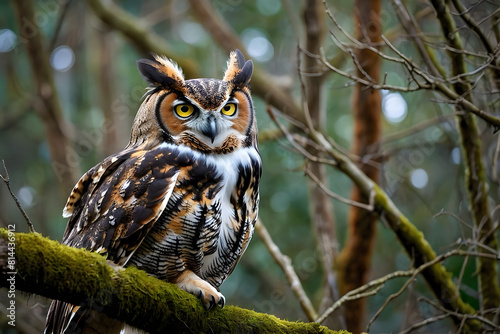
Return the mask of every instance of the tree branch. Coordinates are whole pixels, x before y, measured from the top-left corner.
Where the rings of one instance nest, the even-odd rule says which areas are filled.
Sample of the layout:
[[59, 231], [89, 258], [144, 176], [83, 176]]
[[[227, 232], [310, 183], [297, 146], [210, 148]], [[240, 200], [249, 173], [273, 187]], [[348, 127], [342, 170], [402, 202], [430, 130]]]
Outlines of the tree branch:
[[313, 321], [317, 318], [317, 314], [309, 298], [303, 288], [300, 280], [291, 263], [290, 258], [282, 253], [278, 247], [273, 241], [269, 233], [266, 228], [259, 219], [256, 224], [255, 229], [261, 240], [264, 244], [275, 261], [280, 267], [285, 275], [290, 287], [298, 300], [309, 321]]
[[[164, 39], [151, 30], [139, 19], [130, 15], [120, 7], [110, 2], [105, 5], [101, 0], [87, 0], [87, 3], [97, 16], [111, 28], [121, 32], [141, 53], [155, 53], [160, 55], [164, 55], [175, 60], [183, 70], [187, 78], [194, 78], [202, 76], [199, 69], [192, 60], [182, 57], [169, 48]], [[280, 110], [284, 111], [294, 118], [303, 121], [303, 115], [300, 109], [296, 105], [292, 96], [289, 92], [277, 85], [271, 77], [255, 63], [252, 79], [252, 92]], [[238, 48], [245, 54], [244, 48], [236, 35], [226, 26], [212, 23], [217, 17], [211, 4], [205, 1], [197, 1], [193, 6], [193, 10], [201, 16], [200, 21], [211, 34], [214, 38], [227, 52]], [[224, 29], [222, 32], [216, 29]], [[210, 15], [206, 14], [209, 11]]]
[[187, 77], [193, 78], [198, 76], [199, 70], [193, 60], [180, 56], [172, 50], [169, 47], [165, 40], [148, 27], [144, 22], [128, 13], [118, 6], [111, 2], [107, 1], [105, 6], [101, 0], [87, 0], [87, 3], [97, 17], [111, 28], [123, 34], [141, 53], [146, 54], [153, 53], [175, 59], [177, 63], [183, 70]]
[[[124, 269], [111, 266], [101, 255], [84, 250], [65, 246], [34, 233], [27, 234], [10, 232], [6, 229], [0, 229], [0, 287], [12, 288], [11, 283], [15, 284], [15, 289], [95, 309], [111, 317], [152, 333], [182, 332], [297, 333], [348, 333], [344, 331], [336, 332], [314, 323], [304, 323], [284, 321], [273, 316], [231, 306], [209, 311], [205, 310], [197, 298], [186, 292], [181, 290], [174, 284], [164, 282], [149, 276], [144, 272], [133, 267]], [[15, 257], [15, 265], [10, 262]]]
[[[341, 171], [353, 181], [363, 195], [373, 199], [374, 210], [378, 211], [381, 217], [393, 231], [411, 259], [415, 266], [419, 266], [436, 258], [436, 254], [424, 236], [408, 218], [404, 215], [399, 210], [384, 190], [359, 169], [360, 168], [345, 155], [333, 147], [323, 134], [313, 128], [309, 128], [309, 135], [311, 139], [321, 146], [330, 157], [336, 161], [335, 167]], [[464, 314], [474, 314], [475, 309], [462, 300], [461, 296], [456, 294], [456, 286], [452, 280], [451, 275], [441, 263], [436, 263], [423, 271], [424, 278], [435, 295], [446, 309]], [[480, 331], [481, 326], [479, 322], [467, 318], [466, 329], [473, 331]], [[271, 112], [270, 114], [273, 120], [280, 126]], [[286, 136], [288, 140], [294, 140], [292, 136]], [[455, 322], [460, 322], [458, 318], [454, 318]], [[300, 145], [296, 141], [294, 145]]]
[[421, 56], [424, 64], [426, 65], [429, 72], [434, 76], [440, 76], [444, 78], [446, 74], [444, 68], [439, 63], [433, 50], [425, 44], [425, 42], [422, 37], [422, 33], [416, 22], [414, 17], [408, 12], [404, 4], [401, 0], [392, 0], [393, 5], [395, 8], [398, 19], [404, 29], [413, 42], [417, 50]]
[[[495, 255], [487, 253], [479, 253], [456, 249], [440, 255], [430, 261], [423, 264], [418, 267], [403, 271], [396, 271], [379, 278], [373, 280], [356, 289], [350, 291], [342, 297], [315, 321], [321, 324], [330, 313], [337, 309], [348, 301], [367, 297], [375, 294], [383, 288], [388, 281], [396, 278], [409, 277], [400, 289], [395, 293], [390, 295], [371, 319], [366, 329], [367, 333], [371, 325], [385, 308], [389, 302], [401, 295], [404, 290], [426, 269], [453, 256], [472, 256], [480, 258], [482, 257], [495, 260], [500, 259], [499, 255]], [[446, 309], [439, 305], [431, 303], [442, 311], [459, 318], [466, 318], [478, 320], [496, 329], [499, 327], [487, 319], [475, 314], [464, 314]]]
[[[474, 223], [479, 235], [478, 240], [494, 251], [498, 250], [498, 244], [494, 234], [494, 226], [490, 214], [488, 199], [488, 193], [483, 162], [480, 135], [474, 118], [469, 114], [458, 113], [456, 117], [465, 163], [465, 179], [470, 209], [472, 213]], [[447, 4], [444, 0], [431, 0], [441, 26], [442, 33], [449, 47], [457, 52], [448, 51], [448, 55], [451, 61], [451, 70], [453, 75], [457, 76], [466, 72], [465, 56], [460, 52], [463, 48], [460, 36], [456, 29], [454, 21]], [[494, 260], [478, 258], [478, 270], [479, 288], [482, 296], [481, 304], [482, 310], [499, 307], [500, 303], [500, 290], [498, 282], [497, 264]], [[472, 88], [467, 81], [459, 81], [452, 86], [455, 92], [473, 104], [471, 93]]]
[[[399, 57], [392, 57], [385, 54], [375, 47], [357, 40], [344, 30], [330, 10], [326, 6], [328, 15], [337, 27], [353, 44], [356, 48], [369, 50], [379, 55], [382, 59], [399, 64], [403, 65], [411, 77], [407, 87], [389, 85], [384, 83], [380, 84], [364, 77], [346, 72], [341, 70], [327, 61], [323, 53], [321, 56], [321, 60], [326, 67], [340, 75], [352, 80], [356, 83], [378, 90], [385, 89], [394, 91], [407, 92], [417, 91], [422, 89], [436, 91], [451, 100], [450, 103], [458, 105], [465, 110], [474, 114], [481, 118], [493, 127], [497, 132], [500, 128], [500, 118], [486, 112], [478, 107], [463, 95], [458, 93], [449, 87], [448, 84], [454, 84], [462, 82], [464, 77], [472, 75], [476, 72], [485, 70], [496, 57], [492, 54], [486, 55], [487, 61], [473, 72], [468, 72], [464, 71], [455, 75], [450, 78], [442, 78], [442, 70], [438, 65], [437, 69], [430, 72], [441, 75], [437, 76], [433, 75], [423, 70], [416, 65], [414, 61], [395, 48], [389, 40], [383, 35], [381, 36], [384, 43]], [[429, 65], [432, 69], [433, 55], [427, 48], [417, 48], [419, 51], [426, 52], [422, 57], [425, 59], [430, 57], [432, 61]], [[332, 32], [332, 37], [339, 47], [346, 53], [352, 52], [347, 48], [338, 39]], [[463, 53], [462, 49], [447, 46], [452, 52]]]

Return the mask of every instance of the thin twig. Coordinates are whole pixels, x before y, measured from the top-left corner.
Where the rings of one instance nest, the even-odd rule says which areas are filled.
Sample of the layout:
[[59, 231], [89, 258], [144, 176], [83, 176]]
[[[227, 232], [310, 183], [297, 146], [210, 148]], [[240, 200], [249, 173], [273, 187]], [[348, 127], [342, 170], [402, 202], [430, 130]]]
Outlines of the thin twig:
[[[370, 294], [373, 289], [381, 289], [385, 284], [388, 281], [395, 278], [406, 277], [410, 277], [404, 285], [403, 288], [405, 288], [423, 271], [443, 261], [452, 256], [468, 256], [481, 257], [493, 259], [499, 258], [493, 254], [467, 251], [459, 249], [456, 249], [440, 255], [416, 268], [414, 268], [404, 271], [396, 271], [377, 279], [373, 280], [358, 288], [347, 293], [336, 302], [321, 315], [315, 322], [320, 323], [332, 313], [346, 302], [350, 300], [366, 297], [366, 293]], [[390, 296], [379, 310], [373, 317], [368, 326], [369, 326], [387, 305], [391, 300], [400, 295], [403, 289], [402, 289], [393, 295], [397, 295], [394, 297]], [[457, 314], [460, 314], [465, 317], [470, 317], [470, 319], [476, 319], [473, 314], [464, 314], [457, 312]]]
[[298, 143], [285, 127], [278, 121], [271, 107], [267, 106], [267, 111], [271, 118], [280, 129], [283, 133], [288, 141], [292, 144], [295, 149], [306, 158], [314, 162], [329, 164], [335, 166], [337, 162], [334, 161], [318, 157], [312, 155]]
[[348, 301], [366, 297], [378, 293], [387, 281], [394, 278], [410, 276], [415, 270], [410, 270], [408, 271], [396, 271], [389, 274], [378, 279], [373, 280], [358, 288], [350, 291], [343, 296], [338, 300], [329, 308], [317, 319], [314, 321], [320, 324], [333, 312], [344, 304], [344, 303]]
[[317, 314], [302, 286], [301, 282], [292, 265], [290, 258], [282, 253], [277, 245], [273, 241], [270, 235], [262, 222], [258, 218], [255, 229], [260, 238], [277, 264], [279, 265], [286, 277], [291, 289], [299, 301], [300, 305], [310, 321], [314, 321], [317, 317]]
[[421, 327], [428, 325], [434, 322], [439, 321], [446, 318], [451, 316], [451, 314], [446, 313], [441, 315], [440, 315], [429, 318], [414, 324], [411, 326], [400, 332], [398, 333], [401, 334], [405, 334], [410, 333], [414, 330]]
[[366, 47], [366, 45], [358, 40], [347, 32], [339, 23], [336, 19], [334, 15], [333, 15], [326, 2], [326, 0], [322, 0], [327, 14], [338, 29], [357, 47], [362, 48]]
[[24, 209], [22, 207], [19, 201], [15, 195], [14, 194], [10, 186], [10, 181], [8, 171], [4, 160], [2, 160], [3, 165], [5, 172], [5, 176], [4, 176], [0, 174], [0, 178], [3, 180], [7, 187], [9, 191], [11, 196], [14, 200], [17, 206], [21, 212], [26, 221], [28, 225], [29, 229], [30, 232], [34, 233], [36, 232], [32, 223]]
[[466, 318], [475, 319], [480, 321], [492, 327], [492, 329], [500, 329], [500, 326], [496, 324], [488, 319], [479, 315], [466, 315], [451, 311], [444, 308], [440, 305], [424, 297], [419, 297], [419, 301], [423, 301], [434, 307], [444, 313], [458, 317], [462, 317]]
[[330, 197], [339, 201], [346, 204], [364, 209], [368, 211], [374, 211], [374, 192], [372, 192], [372, 196], [370, 196], [370, 200], [369, 204], [354, 201], [350, 199], [341, 196], [333, 192], [322, 182], [306, 167], [305, 171], [308, 176], [319, 186], [322, 191]]
[[500, 136], [497, 136], [497, 142], [492, 163], [492, 180], [498, 184], [500, 181], [498, 175], [498, 163], [500, 152]]
[[[453, 78], [452, 82], [435, 77], [419, 68], [412, 60], [407, 57], [394, 47], [386, 37], [382, 35], [382, 38], [388, 47], [398, 55], [401, 59], [387, 56], [378, 51], [374, 48], [368, 48], [382, 57], [387, 60], [402, 64], [406, 67], [412, 77], [412, 81], [418, 86], [412, 86], [410, 81], [407, 87], [382, 84], [375, 84], [369, 81], [339, 69], [328, 62], [323, 51], [321, 54], [321, 62], [327, 67], [338, 74], [361, 84], [378, 90], [383, 89], [402, 92], [411, 92], [421, 90], [430, 90], [437, 91], [450, 99], [450, 103], [459, 105], [468, 111], [473, 113], [485, 121], [493, 126], [495, 130], [500, 129], [500, 118], [494, 116], [479, 108], [467, 99], [455, 92], [446, 85], [448, 83], [456, 83], [456, 80], [464, 76], [461, 74]], [[416, 79], [415, 74], [422, 78], [426, 82], [421, 82]], [[470, 76], [470, 73], [465, 74]]]
[[55, 29], [51, 40], [49, 44], [50, 48], [48, 50], [49, 54], [53, 51], [56, 46], [57, 40], [63, 23], [67, 13], [71, 1], [69, 0], [67, 1], [62, 3], [59, 9], [59, 16], [57, 20], [56, 28]]

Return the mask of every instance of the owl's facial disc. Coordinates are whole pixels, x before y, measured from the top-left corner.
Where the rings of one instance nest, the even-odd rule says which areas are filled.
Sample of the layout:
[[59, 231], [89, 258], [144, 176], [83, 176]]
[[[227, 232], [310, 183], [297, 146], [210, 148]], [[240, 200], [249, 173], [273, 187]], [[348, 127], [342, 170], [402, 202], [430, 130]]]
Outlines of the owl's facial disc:
[[238, 100], [232, 97], [223, 102], [220, 107], [214, 110], [205, 110], [194, 101], [185, 97], [175, 99], [172, 104], [172, 114], [183, 123], [183, 133], [196, 137], [199, 141], [208, 146], [214, 148], [222, 145], [225, 139], [231, 134], [237, 135], [236, 130], [232, 128], [234, 124], [234, 120], [238, 115]]
[[[197, 137], [200, 140], [210, 147], [219, 147], [230, 134], [236, 134], [236, 132], [232, 127], [234, 123], [232, 119], [235, 116], [228, 116], [222, 113], [223, 107], [216, 110], [206, 111], [200, 111], [198, 118], [186, 124], [190, 129]], [[234, 107], [237, 111], [237, 104], [234, 104]]]

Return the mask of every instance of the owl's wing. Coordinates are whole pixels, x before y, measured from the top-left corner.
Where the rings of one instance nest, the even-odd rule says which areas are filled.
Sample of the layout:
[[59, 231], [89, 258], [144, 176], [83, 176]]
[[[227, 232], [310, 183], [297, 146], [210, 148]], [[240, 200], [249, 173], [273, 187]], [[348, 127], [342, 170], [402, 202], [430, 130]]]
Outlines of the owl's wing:
[[[192, 159], [181, 153], [176, 149], [171, 149], [165, 146], [159, 146], [153, 149], [131, 148], [109, 157], [86, 173], [75, 186], [64, 209], [63, 216], [71, 216], [63, 238], [63, 243], [78, 248], [83, 248], [106, 255], [108, 259], [120, 265], [125, 265], [163, 211], [173, 191], [180, 168], [191, 163]], [[48, 313], [45, 333], [73, 332], [80, 329], [96, 326], [101, 322], [94, 319], [98, 314], [90, 316], [92, 311], [88, 308], [76, 306], [59, 301], [53, 301]], [[96, 332], [110, 332], [110, 328], [104, 329], [100, 328]], [[92, 323], [88, 323], [87, 319], [93, 319]], [[113, 323], [106, 320], [107, 325]]]
[[65, 244], [79, 248], [83, 248], [106, 255], [108, 259], [120, 265], [125, 265], [163, 211], [173, 191], [179, 172], [179, 152], [173, 152], [165, 146], [159, 146], [151, 150], [135, 149], [129, 149], [109, 157], [86, 173], [79, 181], [73, 190], [64, 209], [64, 215], [71, 215], [63, 240]]

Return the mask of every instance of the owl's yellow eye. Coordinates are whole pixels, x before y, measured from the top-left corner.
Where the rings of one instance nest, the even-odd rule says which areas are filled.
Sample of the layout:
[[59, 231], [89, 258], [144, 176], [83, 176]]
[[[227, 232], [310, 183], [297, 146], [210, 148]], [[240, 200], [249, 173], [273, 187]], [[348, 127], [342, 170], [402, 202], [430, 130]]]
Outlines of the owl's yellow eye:
[[227, 116], [233, 116], [236, 112], [237, 109], [236, 104], [232, 103], [227, 103], [222, 109], [222, 114], [226, 115]]
[[191, 116], [194, 112], [194, 108], [192, 105], [188, 104], [179, 104], [174, 107], [174, 110], [177, 115], [183, 118], [185, 118]]

